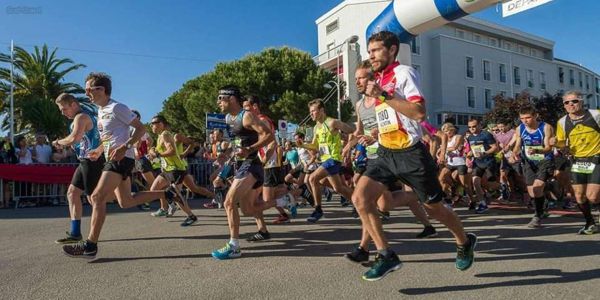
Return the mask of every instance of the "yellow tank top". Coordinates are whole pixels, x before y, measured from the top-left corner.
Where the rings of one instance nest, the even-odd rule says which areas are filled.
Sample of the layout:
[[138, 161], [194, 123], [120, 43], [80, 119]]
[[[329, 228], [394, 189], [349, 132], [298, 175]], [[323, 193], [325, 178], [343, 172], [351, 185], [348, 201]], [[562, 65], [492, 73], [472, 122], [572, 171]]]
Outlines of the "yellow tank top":
[[320, 126], [316, 125], [314, 130], [316, 135], [317, 135], [317, 139], [321, 161], [325, 161], [331, 159], [342, 162], [341, 153], [342, 146], [341, 143], [341, 137], [339, 133], [332, 133], [327, 124], [331, 118], [327, 118]]
[[[180, 147], [176, 146], [176, 153], [173, 155], [167, 157], [161, 156], [161, 169], [164, 171], [169, 172], [177, 170], [178, 171], [185, 171], [187, 168], [187, 164], [180, 157], [181, 152], [180, 151]], [[168, 131], [164, 131], [160, 136], [156, 148], [160, 152], [164, 152], [167, 150], [164, 144], [163, 137], [166, 135], [173, 135]]]

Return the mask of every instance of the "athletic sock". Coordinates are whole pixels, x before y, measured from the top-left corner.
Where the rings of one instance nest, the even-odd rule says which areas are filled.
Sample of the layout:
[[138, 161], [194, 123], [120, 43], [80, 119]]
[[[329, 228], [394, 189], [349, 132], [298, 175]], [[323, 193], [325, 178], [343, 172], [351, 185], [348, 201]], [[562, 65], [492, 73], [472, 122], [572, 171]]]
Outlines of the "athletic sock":
[[80, 228], [81, 224], [81, 220], [71, 220], [71, 226], [70, 235], [74, 237], [76, 237], [81, 236], [81, 232]]
[[231, 238], [229, 242], [230, 245], [234, 247], [232, 248], [237, 248], [235, 249], [239, 248], [239, 240], [237, 239]]
[[536, 216], [541, 218], [544, 214], [544, 211], [545, 197], [541, 196], [543, 197], [538, 197], [534, 198], [535, 208]]
[[583, 214], [585, 218], [586, 222], [586, 226], [593, 224], [595, 224], [595, 222], [592, 215], [591, 208], [591, 204], [587, 201], [583, 204], [579, 204], [578, 202], [578, 206]]

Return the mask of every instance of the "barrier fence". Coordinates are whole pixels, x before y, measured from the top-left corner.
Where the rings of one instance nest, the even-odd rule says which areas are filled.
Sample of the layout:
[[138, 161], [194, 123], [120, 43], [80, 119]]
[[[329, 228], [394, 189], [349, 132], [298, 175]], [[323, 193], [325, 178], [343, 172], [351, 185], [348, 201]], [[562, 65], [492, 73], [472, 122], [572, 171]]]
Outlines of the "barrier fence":
[[[69, 185], [73, 174], [78, 164], [76, 163], [65, 163], [61, 164], [44, 164], [18, 165], [0, 164], [0, 203], [7, 205], [10, 199], [14, 202], [14, 208], [33, 206], [44, 204], [58, 205], [67, 203], [66, 194]], [[208, 187], [211, 185], [209, 177], [213, 169], [212, 161], [201, 159], [193, 159], [189, 160], [188, 169], [198, 185]]]

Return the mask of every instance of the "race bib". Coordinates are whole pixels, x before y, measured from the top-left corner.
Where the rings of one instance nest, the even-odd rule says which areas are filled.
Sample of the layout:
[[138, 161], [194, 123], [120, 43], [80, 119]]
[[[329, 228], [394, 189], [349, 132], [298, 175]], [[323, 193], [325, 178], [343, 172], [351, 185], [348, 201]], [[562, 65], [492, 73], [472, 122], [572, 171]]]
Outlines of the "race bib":
[[485, 148], [483, 144], [479, 144], [481, 145], [471, 145], [471, 150], [474, 156], [474, 157], [478, 158], [484, 155], [485, 151]]
[[534, 153], [536, 154], [528, 154], [530, 149], [535, 149], [542, 150], [544, 147], [540, 145], [536, 145], [538, 146], [524, 146], [525, 152], [526, 157], [530, 160], [535, 161], [540, 161], [544, 159], [544, 154]]
[[379, 133], [386, 133], [396, 131], [399, 129], [399, 125], [397, 116], [396, 111], [387, 104], [385, 103], [376, 106], [376, 116], [378, 127]]
[[573, 164], [571, 168], [571, 172], [582, 174], [592, 174], [594, 170], [596, 165], [594, 163], [590, 162], [586, 162], [578, 161]]
[[167, 163], [165, 159], [161, 157], [160, 159], [161, 169], [166, 170], [167, 166]]
[[319, 144], [319, 152], [321, 156], [326, 155], [330, 155], [330, 153], [329, 146], [326, 144]]
[[375, 143], [366, 147], [367, 152], [367, 156], [369, 157], [377, 154], [377, 152], [379, 144], [376, 141]]

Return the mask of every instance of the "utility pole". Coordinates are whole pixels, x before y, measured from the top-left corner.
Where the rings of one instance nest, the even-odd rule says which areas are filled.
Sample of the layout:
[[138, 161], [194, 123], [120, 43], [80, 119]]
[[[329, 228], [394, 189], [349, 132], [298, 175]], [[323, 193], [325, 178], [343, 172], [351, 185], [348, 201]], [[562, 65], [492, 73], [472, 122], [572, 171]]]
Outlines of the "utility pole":
[[15, 141], [14, 136], [14, 81], [13, 77], [14, 69], [14, 42], [15, 41], [11, 40], [11, 61], [10, 78], [11, 82], [10, 93], [10, 135], [13, 146]]

